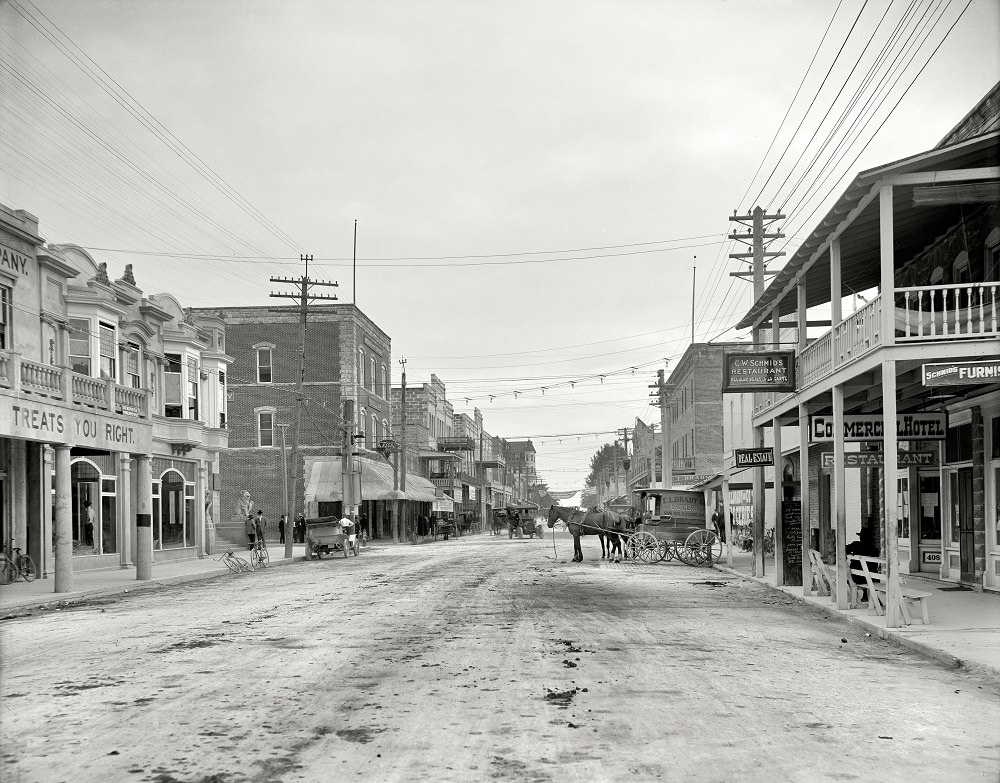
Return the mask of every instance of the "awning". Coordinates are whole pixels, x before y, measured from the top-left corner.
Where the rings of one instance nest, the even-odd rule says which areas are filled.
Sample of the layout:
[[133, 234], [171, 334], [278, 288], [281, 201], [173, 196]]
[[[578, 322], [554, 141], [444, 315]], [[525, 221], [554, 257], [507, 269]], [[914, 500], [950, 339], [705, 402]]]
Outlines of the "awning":
[[462, 456], [456, 453], [438, 451], [427, 449], [420, 449], [417, 456], [421, 459], [454, 460], [461, 460]]
[[[368, 501], [405, 499], [418, 502], [433, 502], [436, 496], [436, 488], [429, 480], [419, 476], [407, 475], [405, 496], [394, 490], [392, 466], [386, 464], [361, 458], [357, 460], [361, 470], [361, 500]], [[342, 462], [340, 458], [326, 460], [318, 459], [312, 463], [305, 489], [305, 502], [334, 502], [343, 500]]]

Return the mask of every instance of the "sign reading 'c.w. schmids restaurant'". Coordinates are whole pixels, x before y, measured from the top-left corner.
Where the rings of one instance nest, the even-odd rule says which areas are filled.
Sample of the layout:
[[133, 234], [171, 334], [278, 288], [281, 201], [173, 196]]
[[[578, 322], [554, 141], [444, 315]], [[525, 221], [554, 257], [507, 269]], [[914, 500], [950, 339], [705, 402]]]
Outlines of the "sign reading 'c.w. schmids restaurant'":
[[772, 351], [755, 353], [737, 352], [724, 354], [723, 379], [723, 393], [734, 393], [760, 391], [795, 392], [795, 381], [794, 374], [795, 360], [793, 351]]

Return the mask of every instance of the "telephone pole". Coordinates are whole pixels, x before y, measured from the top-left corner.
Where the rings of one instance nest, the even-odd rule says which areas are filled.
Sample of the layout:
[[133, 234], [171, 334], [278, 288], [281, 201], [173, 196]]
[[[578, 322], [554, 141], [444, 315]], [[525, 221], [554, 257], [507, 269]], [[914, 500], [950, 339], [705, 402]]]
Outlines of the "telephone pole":
[[[665, 370], [660, 369], [657, 373], [657, 380], [655, 384], [650, 384], [649, 388], [657, 390], [649, 395], [657, 400], [651, 404], [660, 407], [661, 449], [661, 487], [668, 489], [672, 489], [672, 455], [670, 451], [671, 431], [670, 411], [668, 403], [668, 393], [673, 388], [665, 381]], [[654, 448], [654, 473], [655, 471], [655, 446]]]
[[[298, 301], [300, 318], [300, 357], [297, 378], [296, 410], [291, 459], [291, 482], [293, 487], [297, 487], [298, 461], [298, 454], [300, 443], [301, 419], [303, 403], [303, 390], [306, 362], [306, 336], [307, 320], [310, 304], [315, 300], [337, 300], [336, 294], [321, 294], [312, 292], [313, 286], [337, 287], [339, 283], [309, 279], [308, 264], [313, 260], [313, 255], [300, 255], [300, 260], [305, 264], [305, 274], [299, 278], [271, 277], [269, 282], [295, 285], [299, 288], [297, 293], [270, 292], [271, 298], [290, 298]], [[285, 550], [284, 556], [289, 559], [293, 556], [292, 537], [286, 535]], [[286, 312], [286, 310], [274, 308], [272, 312]]]

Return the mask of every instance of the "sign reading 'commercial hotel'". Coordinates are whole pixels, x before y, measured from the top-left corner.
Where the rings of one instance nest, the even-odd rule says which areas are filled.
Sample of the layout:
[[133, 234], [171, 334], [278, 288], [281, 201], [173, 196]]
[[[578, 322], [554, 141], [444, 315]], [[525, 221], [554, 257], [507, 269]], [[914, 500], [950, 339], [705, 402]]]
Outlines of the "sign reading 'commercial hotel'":
[[[942, 412], [922, 412], [918, 413], [899, 414], [896, 418], [896, 437], [901, 440], [945, 440], [947, 435], [947, 415]], [[868, 415], [844, 415], [843, 442], [853, 442], [879, 440], [884, 437], [883, 415], [878, 414]], [[818, 415], [810, 417], [809, 424], [810, 441], [815, 442], [830, 442], [835, 440], [834, 420], [833, 416]]]
[[774, 351], [754, 353], [737, 352], [724, 354], [723, 381], [723, 393], [734, 393], [758, 391], [794, 392], [795, 388], [794, 370], [795, 362], [793, 351]]

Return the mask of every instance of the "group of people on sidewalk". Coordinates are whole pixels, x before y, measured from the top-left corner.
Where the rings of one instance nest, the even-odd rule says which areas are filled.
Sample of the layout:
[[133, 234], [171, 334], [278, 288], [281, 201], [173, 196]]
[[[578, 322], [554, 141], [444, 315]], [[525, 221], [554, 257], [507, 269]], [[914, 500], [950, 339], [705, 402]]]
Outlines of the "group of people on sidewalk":
[[[253, 548], [257, 540], [266, 541], [267, 527], [266, 519], [262, 510], [258, 509], [255, 515], [248, 515], [245, 522], [245, 532], [248, 538], [249, 548]], [[304, 514], [300, 513], [290, 527], [287, 522], [287, 516], [282, 514], [278, 520], [279, 543], [285, 544], [286, 528], [292, 533], [292, 543], [305, 543], [306, 523]]]

